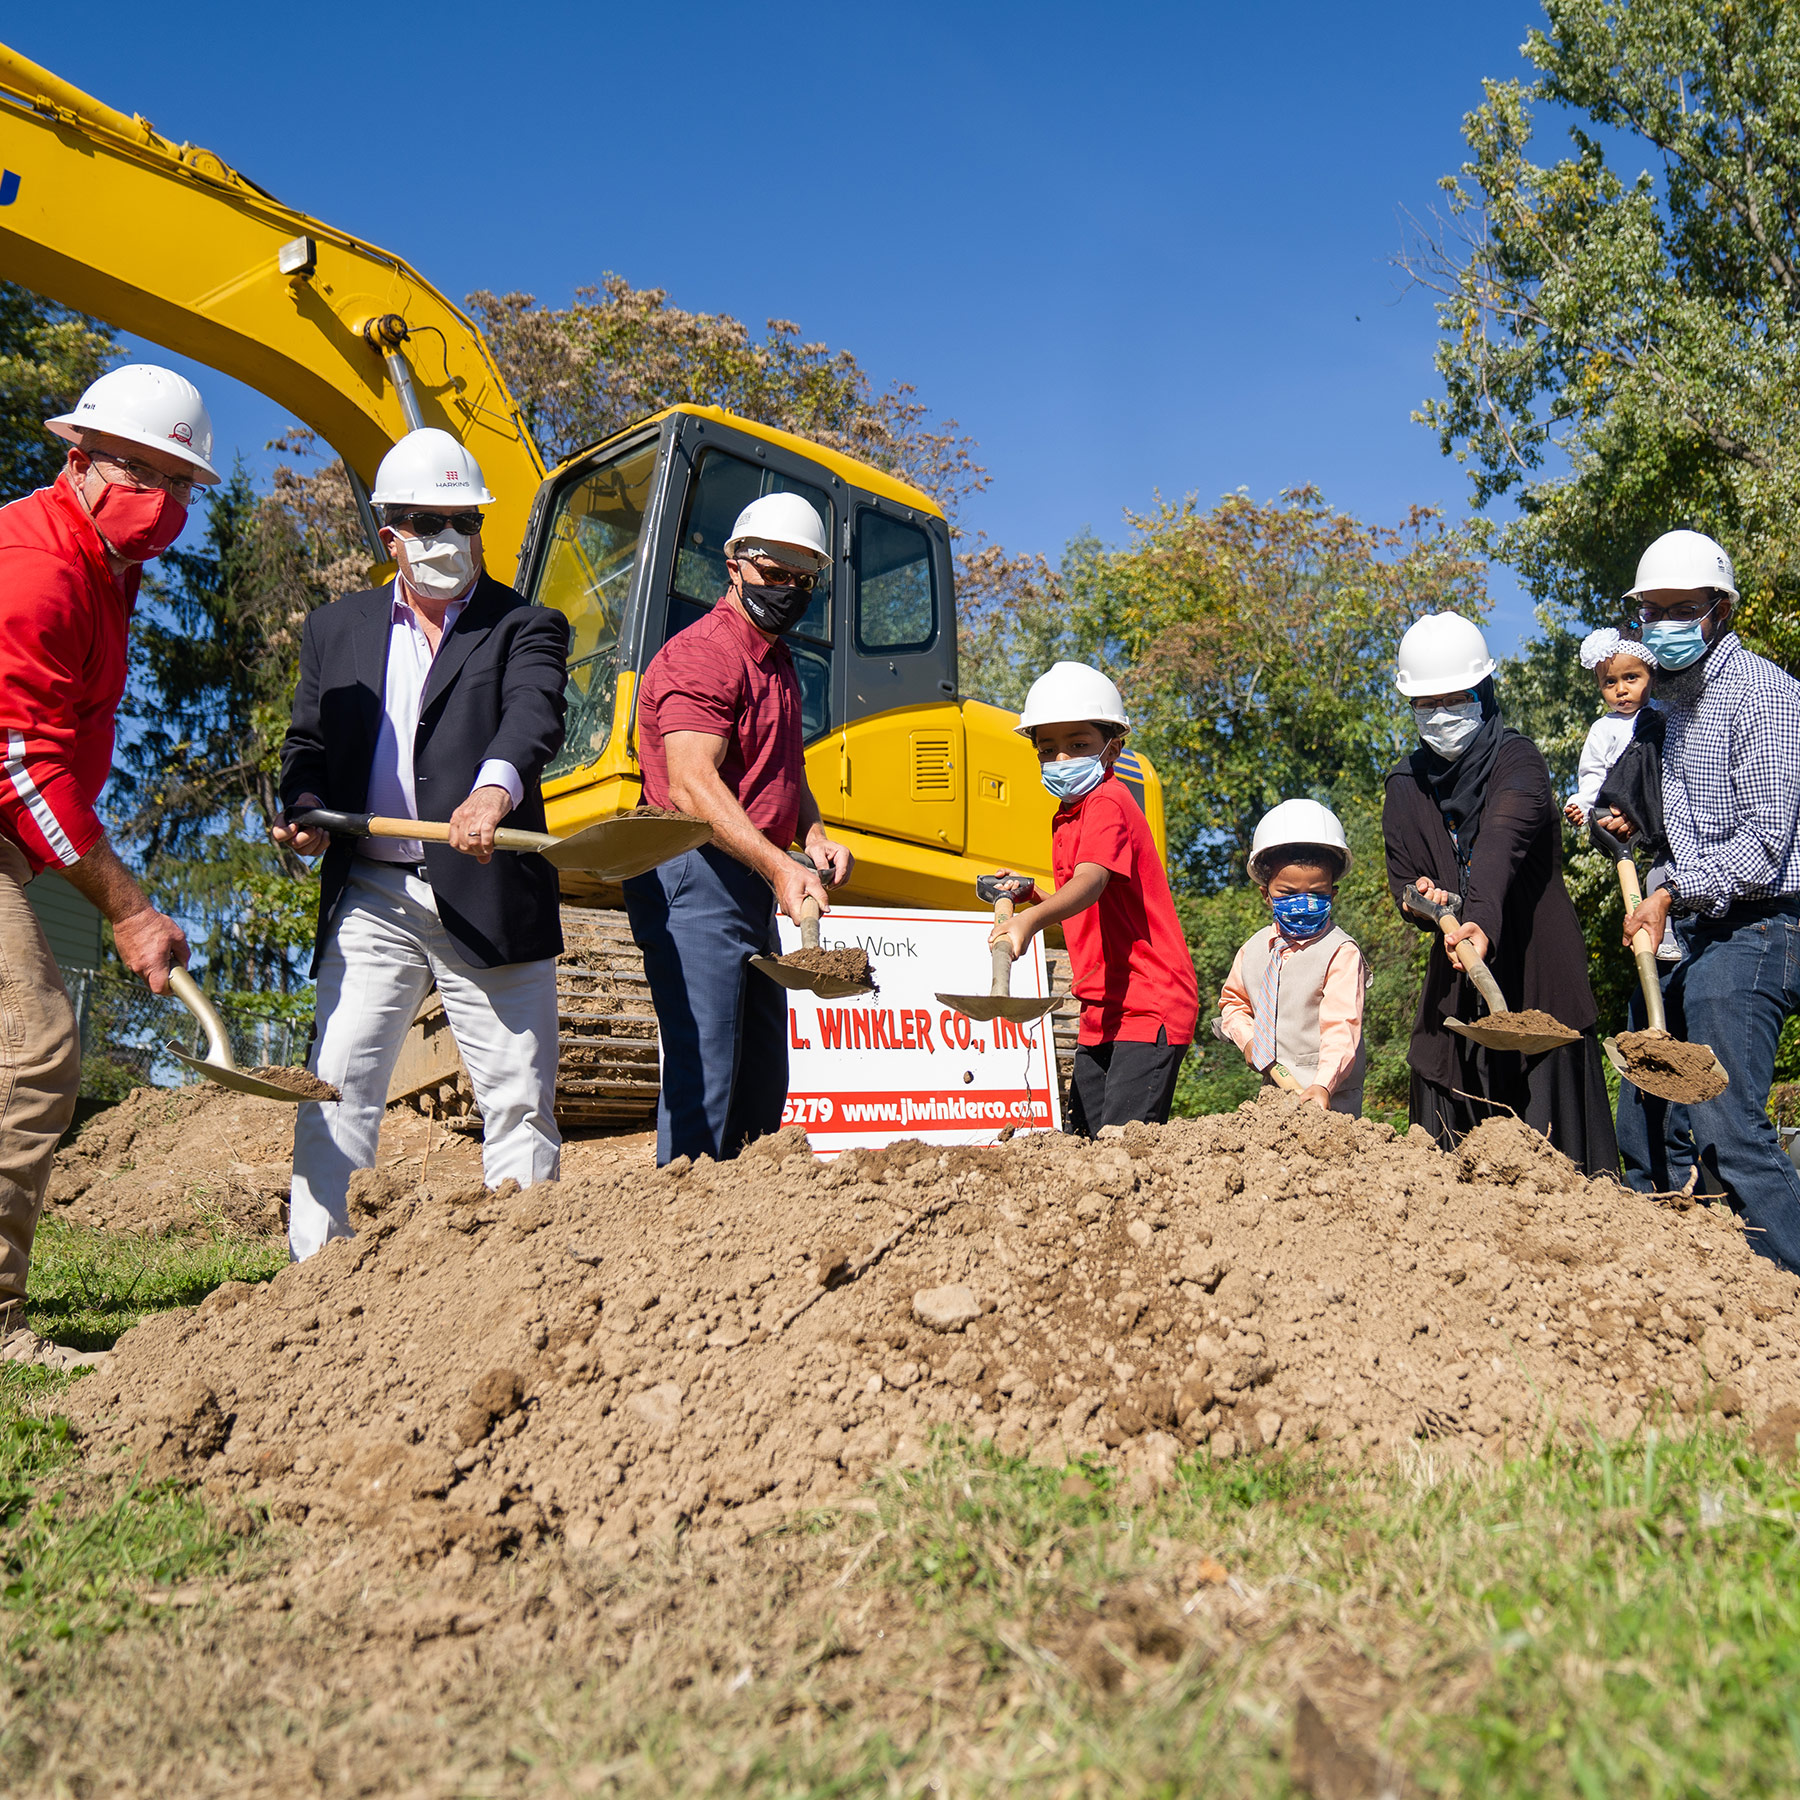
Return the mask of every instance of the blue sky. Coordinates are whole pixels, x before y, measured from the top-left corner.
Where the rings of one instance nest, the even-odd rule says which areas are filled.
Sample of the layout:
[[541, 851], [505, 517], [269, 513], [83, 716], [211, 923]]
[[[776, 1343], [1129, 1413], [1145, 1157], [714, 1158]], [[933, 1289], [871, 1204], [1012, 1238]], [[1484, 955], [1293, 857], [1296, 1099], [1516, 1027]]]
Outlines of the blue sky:
[[[965, 519], [1011, 549], [1056, 552], [1084, 526], [1119, 541], [1125, 512], [1166, 496], [1316, 483], [1333, 503], [1373, 520], [1396, 520], [1413, 501], [1464, 511], [1466, 481], [1409, 414], [1435, 387], [1433, 309], [1391, 269], [1403, 207], [1422, 213], [1461, 154], [1458, 126], [1488, 77], [1525, 72], [1517, 50], [1540, 11], [1518, 0], [1473, 5], [1075, 6], [747, 7], [696, 2], [662, 8], [435, 6], [388, 28], [333, 28], [334, 14], [190, 4], [162, 28], [96, 30], [91, 13], [38, 9], [7, 23], [8, 42], [100, 98], [215, 152], [291, 204], [400, 252], [456, 300], [474, 288], [523, 289], [558, 305], [609, 269], [690, 309], [797, 320], [809, 336], [854, 351], [878, 385], [904, 379], [978, 439], [993, 482]], [[263, 469], [284, 416], [251, 392], [200, 372], [221, 438]], [[1496, 648], [1512, 647], [1530, 612], [1507, 572], [1494, 571]]]

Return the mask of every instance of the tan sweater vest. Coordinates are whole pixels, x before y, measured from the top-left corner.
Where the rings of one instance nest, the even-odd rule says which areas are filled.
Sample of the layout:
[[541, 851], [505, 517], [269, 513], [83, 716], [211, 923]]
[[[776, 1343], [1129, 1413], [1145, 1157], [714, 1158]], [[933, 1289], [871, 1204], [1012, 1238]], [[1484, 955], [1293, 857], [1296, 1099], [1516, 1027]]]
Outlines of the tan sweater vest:
[[[1341, 947], [1354, 943], [1341, 928], [1334, 926], [1316, 940], [1292, 952], [1282, 963], [1277, 995], [1276, 1056], [1304, 1087], [1315, 1083], [1319, 1064], [1320, 1044], [1320, 1002], [1326, 974], [1333, 957]], [[1359, 1038], [1355, 1061], [1341, 1077], [1329, 1103], [1331, 1110], [1359, 1116], [1362, 1111], [1367, 1050]], [[1247, 976], [1254, 981], [1254, 972], [1246, 970]]]

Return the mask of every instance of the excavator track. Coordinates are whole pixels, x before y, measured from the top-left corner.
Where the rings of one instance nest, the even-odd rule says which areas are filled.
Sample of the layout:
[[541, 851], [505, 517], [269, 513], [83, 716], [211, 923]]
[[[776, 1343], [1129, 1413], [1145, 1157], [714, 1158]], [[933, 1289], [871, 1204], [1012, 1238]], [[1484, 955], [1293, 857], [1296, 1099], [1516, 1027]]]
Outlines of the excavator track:
[[[657, 1025], [648, 983], [622, 907], [565, 904], [560, 908], [566, 947], [558, 962], [559, 1064], [556, 1117], [563, 1131], [646, 1129], [654, 1125], [659, 1084]], [[404, 1102], [451, 1123], [474, 1117], [473, 1095], [445, 1019], [441, 1002], [435, 991], [426, 1001], [407, 1040], [389, 1092], [389, 1103]], [[1052, 1015], [1064, 1109], [1076, 1042], [1079, 1009], [1065, 1008]], [[1046, 945], [1052, 993], [1067, 994], [1071, 982], [1067, 951]]]

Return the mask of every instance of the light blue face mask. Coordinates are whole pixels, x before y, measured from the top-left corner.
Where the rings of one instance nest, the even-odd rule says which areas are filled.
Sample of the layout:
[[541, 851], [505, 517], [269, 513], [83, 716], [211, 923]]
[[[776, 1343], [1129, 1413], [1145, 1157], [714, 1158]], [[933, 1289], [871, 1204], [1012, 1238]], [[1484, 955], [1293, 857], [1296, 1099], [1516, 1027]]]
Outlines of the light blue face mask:
[[1702, 620], [1661, 622], [1645, 626], [1642, 631], [1643, 642], [1655, 657], [1659, 669], [1673, 671], [1685, 669], [1700, 659], [1708, 650]]
[[1040, 768], [1040, 777], [1045, 788], [1060, 801], [1067, 802], [1082, 798], [1095, 789], [1105, 777], [1107, 771], [1103, 757], [1091, 756], [1044, 762]]

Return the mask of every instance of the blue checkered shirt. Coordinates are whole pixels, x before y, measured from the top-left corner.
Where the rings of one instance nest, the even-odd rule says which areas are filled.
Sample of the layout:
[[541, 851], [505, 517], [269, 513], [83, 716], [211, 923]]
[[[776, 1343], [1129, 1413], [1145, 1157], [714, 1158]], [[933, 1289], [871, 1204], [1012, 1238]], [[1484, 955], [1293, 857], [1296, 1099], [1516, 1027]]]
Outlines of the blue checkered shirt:
[[1800, 893], [1800, 684], [1770, 661], [1744, 648], [1736, 633], [1727, 633], [1707, 657], [1701, 698], [1690, 710], [1669, 706], [1663, 756], [1666, 833], [1674, 856], [1674, 882], [1680, 911], [1720, 916], [1732, 903]]

